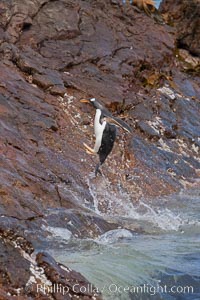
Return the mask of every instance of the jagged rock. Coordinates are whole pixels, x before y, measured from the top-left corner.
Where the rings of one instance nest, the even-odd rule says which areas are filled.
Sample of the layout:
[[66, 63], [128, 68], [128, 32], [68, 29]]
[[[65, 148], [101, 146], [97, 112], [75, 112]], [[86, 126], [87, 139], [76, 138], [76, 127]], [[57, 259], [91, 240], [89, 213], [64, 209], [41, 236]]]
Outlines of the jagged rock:
[[191, 55], [189, 51], [182, 49], [181, 48], [178, 52], [178, 56], [180, 60], [180, 62], [182, 66], [183, 70], [189, 73], [195, 73], [200, 74], [200, 59], [199, 57], [195, 57]]
[[[21, 236], [15, 237], [13, 233], [8, 231], [7, 234], [0, 232], [0, 283], [1, 287], [0, 292], [0, 296], [2, 300], [10, 300], [17, 299], [22, 300], [41, 299], [45, 300], [52, 299], [64, 299], [62, 300], [73, 299], [74, 295], [79, 297], [81, 299], [101, 299], [100, 294], [93, 285], [92, 285], [79, 273], [70, 269], [63, 265], [57, 263], [51, 256], [46, 253], [38, 253], [36, 259], [27, 252], [31, 245], [26, 239]], [[19, 243], [23, 240], [23, 244]]]
[[200, 56], [200, 47], [199, 43], [200, 35], [200, 4], [198, 0], [191, 0], [188, 4], [188, 0], [181, 1], [163, 0], [160, 6], [160, 11], [164, 14], [167, 21], [171, 24], [175, 26], [176, 30], [176, 36], [177, 44], [178, 48], [185, 49], [189, 51], [192, 55], [196, 56]]
[[[21, 267], [26, 270], [22, 281], [23, 286], [30, 274], [26, 258], [20, 258], [19, 249], [14, 247], [12, 243], [20, 236], [32, 242], [35, 248], [48, 237], [48, 226], [61, 226], [79, 237], [94, 237], [121, 226], [118, 220], [111, 220], [90, 211], [95, 208], [105, 215], [118, 207], [109, 207], [109, 198], [104, 197], [102, 189], [116, 200], [120, 191], [127, 193], [133, 203], [141, 197], [158, 196], [169, 194], [193, 183], [200, 167], [199, 156], [199, 114], [200, 78], [183, 72], [178, 61], [172, 27], [156, 22], [142, 11], [120, 1], [110, 1], [106, 4], [104, 0], [92, 1], [67, 0], [59, 1], [41, 0], [11, 1], [1, 0], [0, 5], [0, 134], [1, 138], [0, 149], [1, 154], [0, 189], [1, 206], [0, 211], [0, 224], [2, 239], [8, 240], [9, 246], [1, 244], [2, 253], [12, 253], [18, 262], [11, 259], [8, 265], [13, 268], [9, 278], [16, 287], [20, 289], [19, 276], [13, 276], [17, 264], [21, 261]], [[105, 165], [103, 178], [93, 178], [92, 174], [98, 158], [89, 156], [83, 150], [83, 142], [93, 145], [93, 119], [94, 111], [89, 107], [84, 107], [79, 103], [80, 98], [93, 96], [99, 99], [112, 110], [113, 114], [124, 119], [133, 129], [133, 134], [129, 135], [119, 131], [115, 147]], [[184, 44], [190, 53], [198, 55], [197, 38], [188, 47], [190, 40], [185, 39]], [[18, 246], [30, 256], [32, 247], [28, 250], [26, 241], [18, 239]], [[57, 280], [51, 265], [58, 267], [48, 259], [48, 276]], [[30, 299], [42, 299], [30, 291], [24, 291], [20, 296], [26, 298], [28, 292]], [[11, 297], [3, 292], [7, 290], [6, 281], [1, 294], [5, 299]], [[133, 230], [140, 232], [140, 228], [133, 224]], [[6, 270], [6, 262], [3, 260], [2, 271]], [[52, 218], [53, 211], [57, 213], [57, 218]], [[190, 26], [196, 36], [196, 27]], [[6, 239], [12, 232], [12, 239]], [[45, 263], [42, 255], [41, 264]], [[65, 217], [69, 223], [65, 224]]]
[[52, 290], [51, 294], [53, 295], [55, 299], [72, 299], [74, 295], [79, 298], [87, 300], [92, 299], [97, 299], [95, 300], [101, 299], [100, 295], [95, 287], [86, 280], [81, 274], [66, 267], [61, 264], [56, 263], [56, 262], [51, 256], [46, 253], [38, 253], [36, 260], [39, 266], [43, 268], [46, 276], [53, 283]]

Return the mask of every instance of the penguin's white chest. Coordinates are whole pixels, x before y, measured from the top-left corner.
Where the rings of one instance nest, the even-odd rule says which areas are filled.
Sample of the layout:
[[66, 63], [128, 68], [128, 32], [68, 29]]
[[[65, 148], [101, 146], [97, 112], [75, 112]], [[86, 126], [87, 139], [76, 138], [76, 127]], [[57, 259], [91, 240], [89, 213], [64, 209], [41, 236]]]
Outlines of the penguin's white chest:
[[102, 125], [100, 121], [101, 114], [101, 110], [97, 108], [94, 121], [94, 131], [96, 139], [94, 149], [95, 152], [97, 153], [100, 147], [102, 142], [103, 132], [105, 128], [106, 124], [106, 121], [103, 121]]

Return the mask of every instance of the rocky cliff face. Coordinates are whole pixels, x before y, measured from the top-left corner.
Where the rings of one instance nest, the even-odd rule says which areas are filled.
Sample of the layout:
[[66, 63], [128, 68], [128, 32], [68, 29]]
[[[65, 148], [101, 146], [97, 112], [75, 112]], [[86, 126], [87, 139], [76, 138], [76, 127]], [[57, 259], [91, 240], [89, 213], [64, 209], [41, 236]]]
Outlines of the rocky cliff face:
[[[54, 1], [46, 0], [6, 1], [2, 0], [0, 4], [0, 112], [1, 156], [0, 189], [1, 205], [0, 209], [1, 251], [3, 255], [17, 258], [8, 266], [3, 258], [0, 269], [1, 275], [2, 299], [13, 299], [5, 293], [20, 294], [23, 300], [27, 293], [35, 299], [36, 295], [25, 288], [32, 273], [31, 262], [36, 268], [43, 263], [42, 257], [33, 263], [25, 257], [30, 255], [35, 247], [44, 240], [48, 233], [48, 226], [63, 226], [79, 237], [93, 237], [120, 226], [117, 222], [97, 215], [87, 208], [94, 207], [94, 201], [98, 197], [98, 210], [106, 213], [109, 206], [102, 194], [106, 190], [118, 194], [119, 190], [127, 194], [134, 203], [142, 197], [154, 197], [178, 191], [195, 183], [200, 165], [199, 156], [200, 139], [199, 107], [200, 88], [198, 51], [197, 26], [186, 27], [191, 8], [185, 2], [178, 10], [182, 26], [177, 31], [168, 25], [158, 22], [133, 5], [123, 5], [121, 1]], [[117, 116], [122, 118], [134, 129], [131, 135], [119, 131], [117, 141], [113, 151], [103, 167], [104, 178], [94, 178], [91, 175], [98, 158], [88, 156], [83, 147], [83, 141], [93, 146], [93, 121], [94, 111], [89, 107], [83, 105], [78, 101], [84, 97], [96, 97]], [[22, 269], [26, 270], [23, 280], [19, 282], [12, 271], [17, 269], [18, 260]], [[15, 249], [17, 239], [22, 239], [32, 250], [23, 249], [21, 244]], [[164, 1], [162, 10], [172, 8], [174, 4], [169, 1]], [[183, 37], [184, 27], [191, 31], [187, 38]], [[57, 268], [54, 262], [44, 261], [45, 265], [52, 265]], [[182, 13], [184, 5], [189, 9], [186, 15]], [[49, 274], [46, 270], [47, 279], [56, 282]], [[186, 58], [180, 48], [189, 52]], [[194, 12], [197, 23], [199, 10]], [[54, 299], [62, 299], [53, 293]], [[139, 230], [136, 223], [132, 229]], [[95, 295], [89, 294], [87, 300]], [[195, 60], [195, 64], [190, 64], [191, 60]], [[27, 255], [20, 256], [22, 252]]]
[[190, 1], [190, 5], [188, 5], [187, 1], [178, 1], [174, 2], [169, 0], [163, 0], [160, 7], [160, 10], [164, 17], [167, 23], [174, 27], [175, 31], [175, 39], [177, 50], [177, 55], [181, 63], [181, 68], [188, 73], [193, 74], [199, 75], [200, 71], [200, 46], [199, 42], [200, 34], [200, 3], [198, 0], [194, 0]]
[[174, 3], [170, 0], [164, 0], [160, 6], [160, 10], [165, 16], [168, 22], [176, 28], [176, 32], [177, 44], [178, 48], [187, 49], [191, 54], [195, 56], [200, 57], [200, 46], [199, 42], [200, 32], [200, 2], [197, 0], [191, 0], [189, 6], [187, 1], [177, 1]]

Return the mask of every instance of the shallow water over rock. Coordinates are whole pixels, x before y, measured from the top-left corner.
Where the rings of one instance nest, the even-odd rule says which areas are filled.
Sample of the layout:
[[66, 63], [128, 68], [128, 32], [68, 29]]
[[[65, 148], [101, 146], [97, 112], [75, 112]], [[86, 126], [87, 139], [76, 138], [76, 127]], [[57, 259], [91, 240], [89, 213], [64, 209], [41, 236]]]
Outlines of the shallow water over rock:
[[[89, 238], [81, 239], [73, 236], [67, 241], [62, 240], [62, 230], [60, 230], [60, 239], [56, 235], [58, 231], [54, 234], [53, 242], [48, 245], [50, 254], [60, 262], [80, 272], [84, 275], [95, 285], [97, 289], [103, 293], [103, 299], [142, 299], [146, 300], [151, 299], [188, 299], [190, 300], [199, 299], [200, 295], [200, 254], [199, 250], [200, 244], [200, 208], [198, 204], [200, 199], [200, 190], [195, 188], [187, 192], [182, 192], [177, 195], [160, 199], [155, 199], [146, 203], [144, 199], [135, 207], [129, 208], [128, 215], [126, 216], [120, 214], [112, 216], [123, 224], [121, 228], [110, 230], [95, 239]], [[133, 223], [137, 222], [142, 226], [142, 234], [131, 229]], [[118, 198], [117, 203], [121, 202], [121, 207], [125, 203], [125, 199]], [[103, 217], [109, 218], [110, 214], [103, 213]], [[113, 202], [109, 202], [110, 208], [112, 208]]]

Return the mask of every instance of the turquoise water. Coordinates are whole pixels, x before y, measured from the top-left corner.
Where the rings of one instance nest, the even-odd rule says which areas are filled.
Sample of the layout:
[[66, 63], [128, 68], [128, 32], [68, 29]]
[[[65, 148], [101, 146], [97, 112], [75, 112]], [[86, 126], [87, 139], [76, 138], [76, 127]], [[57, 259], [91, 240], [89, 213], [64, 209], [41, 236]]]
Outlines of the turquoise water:
[[[126, 228], [136, 222], [141, 226], [142, 233], [135, 232], [122, 228], [108, 232], [96, 239], [83, 239], [71, 238], [67, 242], [63, 242], [61, 233], [60, 238], [56, 238], [49, 252], [60, 262], [80, 272], [101, 291], [103, 295], [103, 299], [110, 300], [129, 300], [133, 299], [148, 300], [195, 300], [200, 299], [200, 190], [196, 189], [185, 192], [163, 199], [154, 199], [148, 202], [142, 201], [137, 205], [132, 207], [127, 196], [119, 195], [118, 199], [109, 198], [111, 208], [113, 206], [113, 216], [108, 216], [114, 219], [119, 218], [126, 223]], [[115, 200], [116, 208], [113, 203], [112, 200]], [[123, 215], [126, 210], [127, 215]]]

